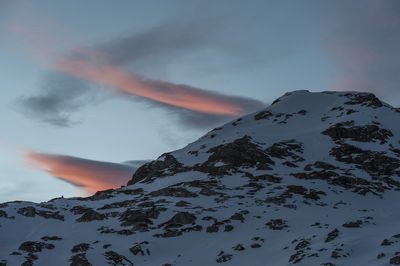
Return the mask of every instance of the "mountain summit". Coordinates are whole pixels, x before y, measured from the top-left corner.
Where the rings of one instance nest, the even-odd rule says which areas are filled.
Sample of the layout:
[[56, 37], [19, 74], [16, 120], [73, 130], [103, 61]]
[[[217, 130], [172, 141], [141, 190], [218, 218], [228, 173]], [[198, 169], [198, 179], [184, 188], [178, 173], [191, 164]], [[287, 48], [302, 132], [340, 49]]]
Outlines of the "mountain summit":
[[179, 150], [163, 154], [156, 160], [145, 164], [136, 171], [126, 187], [101, 191], [87, 198], [58, 198], [39, 204], [28, 202], [12, 202], [0, 204], [0, 265], [220, 265], [377, 265], [400, 264], [400, 236], [398, 199], [400, 194], [400, 110], [380, 101], [374, 94], [355, 92], [321, 92], [295, 91], [286, 94], [276, 100], [267, 108], [235, 120], [211, 131], [196, 141]]

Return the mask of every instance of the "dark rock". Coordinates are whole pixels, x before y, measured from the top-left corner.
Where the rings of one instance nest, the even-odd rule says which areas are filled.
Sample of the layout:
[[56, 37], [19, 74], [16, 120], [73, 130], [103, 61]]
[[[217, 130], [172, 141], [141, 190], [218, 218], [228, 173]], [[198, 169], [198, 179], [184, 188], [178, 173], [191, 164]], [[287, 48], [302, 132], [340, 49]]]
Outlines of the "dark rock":
[[206, 232], [211, 233], [218, 232], [219, 230], [219, 229], [217, 225], [213, 224], [214, 225], [209, 226], [206, 228]]
[[254, 243], [249, 246], [252, 248], [259, 248], [262, 246], [258, 243]]
[[69, 260], [71, 262], [70, 266], [92, 266], [92, 265], [87, 259], [85, 253], [80, 253], [71, 257]]
[[230, 254], [226, 254], [222, 251], [217, 255], [219, 256], [216, 260], [217, 263], [221, 263], [226, 262], [232, 259], [232, 255]]
[[90, 244], [86, 243], [82, 243], [78, 244], [72, 247], [71, 252], [75, 253], [80, 252], [85, 252], [90, 249]]
[[[233, 126], [237, 126], [240, 121], [242, 121], [242, 118], [239, 118], [232, 123]], [[210, 137], [211, 137], [211, 136], [210, 135]]]
[[331, 257], [336, 259], [341, 257], [337, 250], [334, 250], [333, 252], [332, 250]]
[[384, 152], [378, 152], [366, 150], [363, 150], [357, 147], [347, 144], [342, 144], [333, 148], [330, 152], [330, 154], [336, 157], [336, 160], [350, 164], [355, 164], [357, 168], [361, 169], [373, 175], [380, 176], [385, 175], [392, 176], [396, 173], [396, 169], [400, 167], [400, 160], [392, 157], [387, 156]]
[[281, 159], [290, 158], [296, 162], [304, 161], [304, 158], [303, 158], [296, 154], [297, 153], [303, 153], [303, 151], [302, 144], [298, 142], [295, 140], [285, 140], [287, 141], [282, 141], [274, 144], [267, 148], [266, 150], [267, 154], [273, 157], [279, 158]]
[[77, 215], [82, 214], [89, 210], [91, 210], [91, 208], [84, 206], [83, 206], [77, 205], [79, 206], [75, 206], [69, 210], [75, 215]]
[[9, 254], [11, 255], [21, 255], [21, 253], [16, 251], [14, 251]]
[[38, 259], [38, 256], [32, 253], [28, 253], [28, 254], [26, 257], [25, 255], [26, 261], [25, 261], [20, 265], [23, 266], [29, 266], [34, 265], [34, 261]]
[[27, 252], [35, 253], [36, 252], [40, 252], [44, 249], [54, 249], [55, 246], [52, 244], [50, 244], [43, 242], [25, 241], [27, 242], [23, 242], [19, 247], [19, 251], [20, 250]]
[[165, 153], [159, 158], [163, 157], [163, 160], [159, 159], [145, 164], [138, 168], [134, 174], [132, 178], [128, 183], [128, 186], [144, 180], [144, 182], [149, 182], [155, 177], [160, 177], [168, 175], [172, 175], [179, 172], [185, 171], [185, 169], [181, 163], [177, 161], [175, 157], [169, 153]]
[[350, 139], [354, 141], [367, 142], [373, 142], [377, 140], [382, 144], [386, 143], [388, 138], [393, 136], [393, 133], [389, 130], [380, 128], [376, 125], [353, 126], [353, 121], [344, 122], [338, 123], [330, 127], [321, 133], [330, 136], [334, 141], [338, 141], [344, 139]]
[[5, 211], [1, 210], [0, 211], [0, 219], [2, 217], [7, 218], [8, 216], [8, 215]]
[[64, 216], [59, 214], [59, 211], [54, 212], [48, 211], [37, 210], [36, 212], [37, 214], [38, 215], [46, 219], [56, 219], [62, 221], [64, 221]]
[[134, 200], [124, 200], [126, 201], [119, 202], [115, 202], [108, 204], [106, 204], [99, 208], [97, 208], [97, 210], [101, 210], [117, 208], [124, 208], [129, 207], [135, 204], [137, 202]]
[[329, 233], [328, 234], [325, 240], [326, 243], [331, 241], [337, 238], [339, 234], [339, 230], [335, 228], [334, 230], [333, 230]]
[[83, 198], [79, 198], [79, 200], [86, 200], [95, 201], [107, 199], [112, 197], [112, 192], [113, 194], [114, 189], [107, 189], [109, 190], [98, 191], [94, 194], [91, 196]]
[[328, 170], [334, 170], [339, 168], [330, 164], [320, 161], [316, 161], [315, 163], [311, 164], [307, 164], [304, 168], [305, 171], [311, 171], [313, 167], [314, 168]]
[[186, 227], [180, 230], [183, 232], [199, 231], [202, 231], [203, 227], [200, 225], [196, 225], [191, 227]]
[[346, 228], [359, 228], [361, 226], [362, 222], [361, 220], [356, 220], [358, 221], [354, 221], [348, 222], [343, 224], [342, 226]]
[[282, 219], [278, 218], [279, 219], [272, 219], [268, 222], [266, 224], [270, 229], [275, 230], [281, 230], [288, 227], [287, 223], [288, 222]]
[[167, 188], [160, 189], [156, 191], [151, 192], [149, 195], [153, 197], [160, 196], [179, 197], [188, 198], [193, 197], [197, 197], [199, 196], [195, 193], [189, 191], [184, 188], [180, 187], [165, 187]]
[[246, 249], [240, 244], [235, 245], [237, 246], [235, 246], [231, 248], [238, 251], [242, 251]]
[[377, 259], [380, 259], [386, 255], [384, 253], [380, 253], [377, 255]]
[[390, 264], [399, 265], [400, 265], [400, 256], [395, 256], [391, 258], [389, 262]]
[[141, 246], [144, 244], [148, 244], [148, 242], [143, 242], [141, 243], [137, 243], [133, 246], [130, 248], [130, 252], [135, 255], [135, 256], [139, 254], [143, 256], [146, 255], [144, 254], [150, 255], [150, 251], [147, 249], [146, 248], [146, 253], [143, 247]]
[[133, 266], [133, 263], [128, 259], [125, 256], [121, 255], [114, 251], [108, 251], [104, 253], [104, 255], [107, 261], [109, 261], [109, 264], [116, 265], [128, 265]]
[[311, 243], [307, 240], [303, 239], [296, 245], [295, 250], [298, 250], [303, 249], [309, 246], [310, 244]]
[[156, 234], [152, 236], [157, 237], [164, 237], [162, 238], [176, 237], [182, 235], [182, 231], [178, 230], [175, 230], [167, 229], [161, 234]]
[[192, 214], [187, 212], [180, 212], [176, 214], [171, 218], [171, 219], [164, 223], [159, 226], [167, 225], [180, 226], [187, 224], [191, 224], [195, 223], [197, 217]]
[[351, 100], [344, 103], [350, 105], [358, 105], [370, 107], [375, 108], [382, 107], [383, 105], [382, 103], [374, 94], [370, 93], [356, 93], [358, 94], [350, 93], [349, 93], [342, 95], [347, 97]]
[[134, 189], [127, 189], [114, 191], [117, 193], [120, 193], [128, 195], [136, 195], [141, 194], [145, 191], [141, 188], [138, 188]]
[[57, 236], [45, 236], [41, 238], [42, 240], [47, 241], [52, 240], [50, 241], [61, 240], [63, 239]]
[[[224, 175], [229, 173], [229, 171], [234, 171], [240, 167], [256, 167], [260, 170], [272, 169], [268, 166], [275, 164], [269, 157], [258, 145], [251, 142], [251, 137], [245, 136], [230, 143], [221, 145], [214, 147], [207, 151], [207, 153], [212, 153], [206, 162], [194, 169], [214, 175]], [[218, 162], [226, 163], [222, 166], [216, 167], [213, 165]]]
[[85, 212], [80, 218], [76, 219], [77, 222], [88, 222], [96, 220], [102, 220], [106, 219], [107, 216], [103, 214], [97, 212], [91, 209], [90, 209], [86, 211]]
[[239, 220], [243, 223], [244, 222], [244, 218], [242, 214], [240, 213], [236, 213], [229, 218], [232, 220]]
[[121, 221], [121, 226], [133, 226], [135, 230], [141, 230], [139, 231], [147, 230], [148, 226], [154, 223], [149, 219], [156, 219], [160, 213], [160, 209], [153, 207], [154, 208], [147, 209], [133, 210], [129, 209], [122, 213], [119, 219], [120, 223]]
[[255, 120], [268, 119], [273, 116], [272, 112], [267, 110], [263, 111], [262, 111], [256, 114], [254, 117]]
[[229, 232], [233, 230], [235, 228], [233, 226], [228, 224], [229, 225], [225, 225], [224, 232]]
[[29, 206], [27, 207], [19, 208], [17, 212], [18, 214], [28, 217], [35, 217], [36, 213], [36, 209], [33, 207]]
[[122, 230], [116, 231], [117, 234], [122, 235], [131, 235], [136, 233], [131, 230], [124, 229]]
[[190, 203], [185, 201], [181, 201], [183, 200], [176, 202], [175, 206], [180, 207], [185, 207], [190, 205]]
[[306, 115], [307, 111], [303, 109], [297, 112], [297, 113], [302, 115]]
[[384, 239], [382, 243], [381, 242], [381, 246], [389, 246], [394, 242], [389, 241], [388, 239]]
[[255, 181], [260, 181], [260, 180], [269, 182], [274, 183], [281, 183], [282, 179], [281, 177], [271, 175], [267, 174], [255, 176], [250, 174], [251, 173], [246, 173], [246, 176]]

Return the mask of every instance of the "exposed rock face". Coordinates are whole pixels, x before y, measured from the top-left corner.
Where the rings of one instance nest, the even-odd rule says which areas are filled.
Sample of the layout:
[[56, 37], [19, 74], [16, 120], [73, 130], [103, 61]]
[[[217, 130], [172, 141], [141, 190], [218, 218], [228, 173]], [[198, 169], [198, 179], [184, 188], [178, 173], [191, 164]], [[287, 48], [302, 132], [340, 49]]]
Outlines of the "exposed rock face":
[[129, 186], [143, 180], [146, 181], [150, 181], [154, 177], [159, 177], [166, 176], [172, 173], [177, 173], [175, 172], [183, 171], [182, 164], [177, 161], [175, 157], [168, 153], [162, 155], [163, 160], [158, 160], [151, 162], [145, 164], [138, 169], [134, 174], [132, 178], [128, 183]]
[[147, 231], [149, 226], [153, 224], [152, 218], [153, 219], [157, 219], [160, 212], [160, 210], [154, 207], [149, 209], [143, 210], [144, 209], [134, 210], [128, 209], [120, 215], [119, 221], [121, 222], [120, 226], [131, 226], [135, 230], [143, 231]]
[[74, 255], [69, 259], [70, 263], [71, 261], [70, 266], [89, 266], [93, 265], [87, 260], [85, 253], [81, 253]]
[[22, 251], [35, 253], [36, 252], [40, 252], [44, 249], [53, 249], [54, 247], [54, 245], [53, 244], [49, 244], [42, 242], [40, 242], [26, 241], [19, 246], [19, 250], [23, 250]]
[[85, 252], [90, 248], [90, 244], [86, 243], [82, 243], [78, 244], [72, 247], [71, 252], [74, 253], [81, 252]]
[[270, 229], [275, 230], [281, 230], [288, 227], [287, 223], [288, 222], [284, 220], [279, 218], [280, 219], [273, 219], [271, 220], [267, 223], [266, 224]]
[[176, 226], [181, 226], [187, 224], [193, 224], [196, 220], [196, 216], [187, 212], [179, 212], [164, 224]]
[[117, 253], [117, 252], [112, 251], [108, 251], [104, 253], [104, 255], [109, 263], [109, 264], [116, 265], [126, 265], [133, 266], [133, 263], [128, 259], [124, 256]]
[[378, 141], [382, 144], [386, 143], [389, 138], [393, 136], [393, 133], [389, 130], [381, 128], [374, 124], [365, 125], [361, 126], [355, 126], [353, 121], [346, 121], [348, 122], [343, 122], [335, 124], [324, 131], [322, 133], [331, 137], [335, 141], [346, 139], [350, 139], [354, 141], [367, 142], [371, 142]]
[[325, 240], [325, 242], [329, 242], [333, 240], [339, 236], [339, 230], [335, 228], [333, 231], [329, 232]]
[[95, 220], [102, 220], [106, 219], [106, 216], [103, 214], [97, 212], [91, 209], [90, 209], [86, 211], [85, 212], [80, 218], [76, 219], [77, 222], [89, 222]]
[[370, 93], [348, 93], [343, 95], [347, 97], [351, 100], [344, 103], [350, 105], [357, 105], [366, 106], [374, 108], [382, 107], [383, 105], [382, 103], [374, 94]]
[[[237, 139], [230, 143], [217, 146], [208, 150], [207, 153], [211, 153], [207, 161], [198, 168], [200, 171], [215, 175], [220, 175], [229, 174], [229, 171], [234, 171], [241, 167], [255, 167], [260, 170], [268, 170], [274, 163], [265, 152], [258, 145], [251, 142], [251, 137], [245, 135], [244, 137]], [[219, 167], [214, 166], [219, 162], [225, 163], [224, 165]]]
[[400, 186], [400, 111], [379, 100], [373, 94], [352, 92], [334, 92], [312, 93], [305, 91], [296, 91], [283, 95], [269, 107], [216, 128], [198, 140], [179, 150], [163, 154], [158, 159], [139, 168], [127, 187], [100, 191], [89, 197], [65, 199], [57, 198], [45, 203], [15, 202], [0, 204], [0, 265], [195, 265], [215, 265], [219, 264], [263, 266], [267, 263], [271, 265], [377, 265], [400, 264], [400, 230], [397, 222], [400, 218], [398, 203]]
[[55, 219], [63, 221], [64, 220], [64, 216], [60, 215], [59, 212], [54, 212], [48, 211], [38, 210], [31, 206], [27, 207], [21, 208], [16, 212], [19, 214], [28, 217], [34, 217], [37, 215], [42, 217], [46, 219]]

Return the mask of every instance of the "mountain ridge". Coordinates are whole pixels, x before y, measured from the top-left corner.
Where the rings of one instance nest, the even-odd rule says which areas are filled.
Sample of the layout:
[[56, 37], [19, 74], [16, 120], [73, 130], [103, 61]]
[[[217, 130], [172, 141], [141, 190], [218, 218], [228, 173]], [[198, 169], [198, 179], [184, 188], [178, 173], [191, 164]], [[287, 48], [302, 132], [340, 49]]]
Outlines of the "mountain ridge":
[[287, 93], [262, 110], [234, 120], [209, 132], [194, 142], [181, 149], [163, 154], [158, 159], [143, 165], [136, 171], [126, 187], [98, 192], [88, 198], [54, 199], [46, 203], [14, 202], [0, 204], [0, 265], [49, 265], [61, 262], [73, 265], [218, 265], [222, 263], [229, 265], [323, 265], [364, 264], [375, 265], [400, 264], [398, 249], [400, 244], [400, 232], [396, 223], [400, 215], [395, 203], [400, 189], [400, 129], [396, 126], [400, 120], [400, 110], [383, 102], [371, 93], [353, 92], [311, 92], [302, 90]]

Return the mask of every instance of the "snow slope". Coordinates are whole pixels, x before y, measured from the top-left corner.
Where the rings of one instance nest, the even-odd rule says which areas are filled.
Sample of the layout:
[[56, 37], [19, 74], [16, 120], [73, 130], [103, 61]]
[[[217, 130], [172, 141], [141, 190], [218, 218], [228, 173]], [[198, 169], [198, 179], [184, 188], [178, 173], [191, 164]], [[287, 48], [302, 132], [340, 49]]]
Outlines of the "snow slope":
[[88, 198], [60, 198], [38, 204], [30, 202], [11, 202], [0, 204], [0, 265], [256, 265], [377, 265], [400, 264], [400, 212], [398, 206], [400, 183], [400, 110], [380, 101], [373, 94], [354, 92], [331, 92], [311, 93], [307, 91], [294, 91], [279, 98], [269, 107], [226, 124], [210, 132], [182, 149], [161, 155], [158, 159], [139, 167], [127, 187], [99, 192]]

